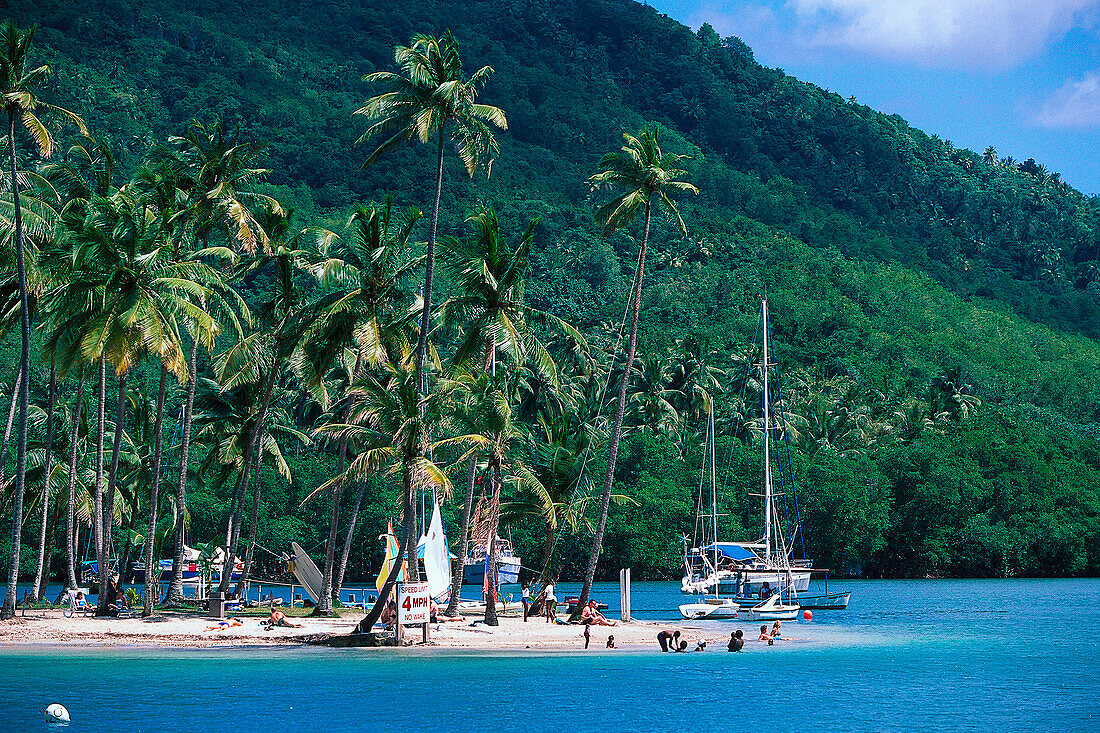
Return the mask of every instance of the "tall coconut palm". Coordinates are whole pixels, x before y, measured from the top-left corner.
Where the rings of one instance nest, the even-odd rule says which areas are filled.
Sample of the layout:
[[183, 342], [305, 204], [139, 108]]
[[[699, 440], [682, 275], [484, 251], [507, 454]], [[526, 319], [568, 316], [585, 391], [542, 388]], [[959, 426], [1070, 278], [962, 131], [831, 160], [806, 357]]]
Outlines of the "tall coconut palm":
[[483, 163], [489, 170], [499, 147], [486, 121], [502, 130], [508, 128], [505, 113], [498, 107], [477, 103], [477, 95], [494, 71], [490, 66], [483, 66], [467, 78], [462, 69], [458, 43], [448, 31], [441, 39], [420, 34], [413, 36], [409, 46], [396, 46], [393, 57], [401, 73], [384, 71], [367, 75], [363, 80], [386, 86], [386, 91], [370, 99], [353, 114], [365, 116], [372, 124], [357, 142], [362, 143], [377, 136], [385, 137], [365, 161], [364, 168], [400, 144], [415, 139], [424, 144], [436, 137], [436, 185], [426, 255], [419, 330], [415, 359], [418, 383], [423, 392], [423, 370], [426, 357], [431, 307], [440, 202], [443, 178], [445, 148], [448, 137], [455, 143], [459, 156], [471, 177]]
[[631, 316], [628, 345], [619, 387], [615, 416], [609, 439], [607, 469], [596, 528], [578, 608], [587, 603], [600, 553], [612, 491], [616, 461], [622, 430], [622, 424], [637, 345], [637, 331], [646, 254], [648, 248], [653, 206], [662, 205], [675, 220], [681, 232], [686, 236], [686, 225], [669, 196], [673, 192], [699, 192], [694, 185], [677, 179], [686, 172], [679, 168], [685, 156], [664, 153], [659, 146], [659, 128], [644, 128], [637, 137], [624, 133], [625, 144], [620, 151], [605, 155], [599, 165], [600, 170], [588, 180], [593, 187], [618, 189], [622, 193], [596, 210], [596, 217], [607, 232], [627, 226], [639, 213], [643, 214], [642, 236], [632, 290], [627, 306]]
[[43, 157], [49, 157], [53, 151], [53, 137], [36, 113], [40, 108], [57, 112], [84, 127], [79, 117], [63, 109], [44, 103], [35, 96], [34, 90], [49, 74], [49, 66], [34, 67], [30, 62], [30, 50], [35, 28], [22, 32], [14, 22], [9, 20], [0, 26], [0, 101], [8, 119], [7, 131], [10, 181], [12, 191], [15, 247], [19, 286], [21, 334], [20, 371], [25, 377], [20, 384], [15, 501], [13, 512], [13, 534], [7, 593], [0, 614], [0, 618], [11, 618], [15, 611], [22, 528], [22, 507], [26, 469], [27, 423], [30, 365], [30, 315], [27, 296], [27, 278], [25, 262], [25, 249], [16, 154], [16, 135], [17, 123], [27, 129]]
[[[315, 373], [324, 373], [332, 357], [343, 348], [352, 348], [355, 362], [347, 371], [349, 385], [358, 377], [364, 365], [374, 367], [386, 361], [390, 332], [410, 297], [404, 287], [412, 270], [419, 265], [421, 259], [408, 257], [406, 253], [412, 232], [423, 215], [418, 209], [411, 208], [401, 216], [394, 216], [392, 197], [388, 197], [381, 206], [359, 207], [349, 218], [343, 238], [324, 232], [318, 239], [318, 258], [309, 268], [326, 292], [317, 305], [320, 317], [305, 340], [306, 361]], [[361, 482], [344, 543], [344, 550], [337, 566], [336, 560], [337, 532], [339, 527], [341, 483], [333, 484], [329, 527], [323, 571], [322, 597], [316, 607], [316, 614], [331, 614], [331, 600], [338, 595], [365, 484]], [[343, 474], [348, 441], [341, 437], [338, 447], [337, 474]], [[354, 404], [350, 396], [345, 396], [342, 421], [346, 424]]]
[[[442, 304], [440, 311], [445, 330], [461, 334], [454, 358], [456, 364], [495, 373], [498, 350], [511, 359], [513, 367], [530, 358], [541, 376], [552, 384], [557, 382], [557, 368], [547, 349], [531, 330], [530, 323], [551, 323], [571, 337], [577, 344], [585, 345], [584, 337], [567, 322], [548, 313], [531, 307], [525, 301], [525, 284], [530, 265], [529, 253], [537, 220], [530, 223], [515, 245], [509, 245], [501, 230], [497, 215], [492, 208], [483, 208], [466, 219], [472, 230], [465, 238], [445, 237], [444, 262], [455, 281], [457, 294]], [[455, 616], [468, 547], [470, 514], [464, 510], [459, 546], [458, 569], [452, 581], [451, 601], [446, 612]], [[466, 506], [472, 505], [472, 482], [468, 480]], [[470, 465], [468, 476], [475, 475], [475, 467]]]
[[[255, 257], [242, 264], [237, 276], [246, 278], [263, 268], [272, 269], [278, 283], [274, 293], [257, 311], [264, 326], [219, 355], [217, 367], [218, 379], [226, 390], [257, 381], [263, 385], [254, 423], [243, 453], [242, 466], [249, 467], [258, 458], [272, 396], [281, 370], [293, 358], [296, 363], [301, 361], [299, 356], [304, 336], [315, 319], [316, 310], [306, 303], [294, 280], [295, 270], [306, 268], [312, 253], [300, 248], [306, 239], [303, 233], [291, 235], [290, 226], [292, 214], [280, 206], [263, 210], [257, 217], [268, 241], [268, 249], [259, 251]], [[252, 471], [245, 470], [241, 473], [230, 507], [226, 545], [226, 561], [231, 561], [239, 540], [244, 499], [247, 495]], [[228, 590], [231, 573], [223, 571], [219, 589], [224, 595]]]
[[[344, 473], [321, 485], [315, 492], [329, 491], [333, 482], [350, 483], [364, 481], [375, 473], [400, 474], [402, 481], [402, 533], [399, 544], [399, 556], [404, 554], [411, 581], [418, 577], [416, 550], [416, 531], [413, 499], [415, 490], [434, 487], [449, 490], [449, 480], [439, 466], [425, 456], [425, 448], [434, 449], [465, 442], [479, 442], [478, 436], [464, 435], [429, 443], [429, 424], [438, 418], [439, 393], [431, 393], [421, 398], [415, 367], [414, 351], [407, 339], [395, 335], [388, 359], [378, 369], [365, 373], [352, 390], [356, 402], [348, 425], [324, 425], [316, 432], [337, 439], [345, 436], [358, 447], [356, 457], [350, 461]], [[360, 628], [369, 630], [378, 619], [388, 599], [402, 563], [396, 562], [381, 588], [377, 601], [360, 624]]]
[[[229, 131], [221, 124], [206, 124], [195, 121], [183, 135], [170, 137], [168, 146], [154, 154], [150, 164], [157, 180], [146, 184], [148, 188], [159, 191], [162, 198], [175, 197], [177, 190], [184, 199], [183, 219], [176, 225], [175, 258], [183, 260], [209, 253], [232, 259], [234, 247], [250, 253], [266, 249], [269, 244], [267, 233], [256, 219], [255, 212], [260, 209], [282, 212], [279, 202], [252, 189], [266, 171], [256, 166], [261, 150], [259, 145], [241, 141], [239, 128]], [[182, 413], [181, 447], [176, 499], [177, 513], [182, 517], [186, 515], [187, 478], [189, 469], [192, 418], [200, 343], [208, 352], [213, 348], [215, 333], [190, 320], [184, 322], [191, 339], [187, 386]], [[168, 603], [177, 603], [183, 599], [182, 574], [179, 570], [184, 560], [185, 521], [178, 521], [174, 543], [173, 571], [167, 594]], [[227, 299], [235, 295], [231, 289], [217, 288]], [[236, 307], [247, 317], [242, 301], [237, 298]], [[229, 248], [218, 246], [224, 241], [230, 244]]]

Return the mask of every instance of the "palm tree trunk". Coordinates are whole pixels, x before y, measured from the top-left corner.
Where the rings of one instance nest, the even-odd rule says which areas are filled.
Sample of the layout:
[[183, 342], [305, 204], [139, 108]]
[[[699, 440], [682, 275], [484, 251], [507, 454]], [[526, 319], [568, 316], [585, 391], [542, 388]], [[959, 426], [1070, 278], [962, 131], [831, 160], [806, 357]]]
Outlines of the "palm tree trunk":
[[17, 369], [16, 379], [13, 385], [13, 390], [11, 395], [9, 413], [6, 425], [3, 444], [0, 448], [0, 485], [4, 485], [6, 472], [6, 462], [11, 431], [15, 419], [16, 409], [18, 405], [18, 397], [20, 393], [23, 376], [22, 368]]
[[399, 547], [396, 559], [374, 605], [358, 626], [360, 632], [369, 633], [380, 616], [392, 591], [395, 582], [402, 566], [400, 558], [406, 554], [410, 543], [415, 547], [415, 542], [411, 540], [415, 531], [415, 526], [412, 478], [413, 464], [412, 460], [406, 459], [403, 466], [403, 535], [399, 543]]
[[367, 486], [366, 481], [360, 481], [359, 488], [351, 514], [348, 528], [346, 533], [339, 563], [337, 567], [334, 583], [335, 593], [337, 596], [343, 585], [347, 562], [349, 557], [352, 541], [362, 500]]
[[66, 542], [67, 580], [69, 589], [78, 587], [78, 583], [75, 566], [76, 562], [76, 545], [74, 533], [75, 493], [79, 429], [83, 390], [85, 386], [85, 372], [82, 367], [76, 398], [75, 408], [72, 414], [72, 424], [70, 438], [70, 451], [67, 500], [66, 527]]
[[250, 572], [255, 549], [258, 526], [258, 510], [260, 502], [262, 483], [262, 448], [253, 462], [253, 493], [248, 536], [245, 555], [241, 577], [234, 590], [239, 597], [244, 591], [246, 578]]
[[11, 185], [13, 198], [16, 251], [20, 305], [21, 343], [20, 369], [24, 377], [19, 390], [19, 412], [16, 481], [13, 514], [11, 558], [9, 569], [8, 589], [0, 614], [0, 618], [8, 619], [14, 616], [18, 577], [21, 542], [23, 499], [25, 482], [28, 423], [30, 348], [30, 318], [27, 294], [27, 285], [18, 180], [16, 173], [15, 130], [15, 112], [9, 111], [8, 138], [10, 159]]
[[552, 576], [552, 561], [554, 552], [556, 548], [557, 530], [548, 520], [545, 527], [545, 538], [544, 545], [542, 569], [536, 586], [543, 586], [549, 581]]
[[[42, 601], [48, 601], [46, 594], [46, 590], [49, 580], [52, 568], [52, 564], [54, 559], [52, 552], [47, 551], [43, 565], [44, 569], [43, 574], [39, 582], [37, 593], [37, 598]], [[46, 543], [47, 548], [53, 548], [57, 539], [57, 531], [60, 521], [61, 507], [59, 503], [55, 503], [50, 519]]]
[[427, 341], [430, 324], [431, 301], [434, 273], [434, 264], [443, 177], [444, 148], [444, 126], [441, 124], [438, 135], [437, 158], [437, 178], [430, 232], [426, 248], [424, 289], [422, 296], [423, 305], [420, 320], [416, 354], [416, 372], [417, 382], [421, 395], [426, 391], [425, 377], [423, 369], [426, 358]]
[[622, 429], [622, 425], [634, 358], [636, 354], [637, 332], [644, 267], [651, 221], [651, 201], [648, 197], [646, 203], [643, 237], [638, 257], [634, 286], [629, 305], [632, 309], [629, 341], [626, 361], [621, 379], [615, 418], [611, 434], [607, 467], [601, 500], [600, 511], [590, 556], [582, 588], [577, 607], [578, 611], [587, 604], [602, 547], [615, 471], [615, 467]]
[[245, 468], [243, 476], [233, 501], [233, 508], [230, 520], [230, 535], [227, 539], [227, 548], [226, 559], [218, 589], [223, 596], [228, 590], [233, 564], [233, 555], [239, 541], [241, 512], [244, 498], [247, 494], [250, 475], [247, 467], [252, 461], [256, 451], [260, 449], [260, 440], [278, 372], [280, 361], [276, 358], [269, 371], [264, 395], [242, 463]]
[[159, 496], [159, 487], [161, 476], [163, 420], [166, 393], [167, 371], [166, 366], [162, 363], [159, 383], [154, 434], [154, 453], [150, 493], [149, 522], [144, 545], [145, 567], [145, 599], [143, 609], [143, 617], [151, 616], [153, 611], [154, 571], [159, 580], [160, 568], [159, 558], [154, 558], [154, 542], [158, 518]]
[[98, 398], [95, 494], [94, 499], [94, 540], [97, 562], [98, 579], [101, 597], [106, 594], [108, 579], [108, 561], [104, 540], [104, 454], [105, 432], [106, 376], [106, 360], [101, 357], [99, 361], [99, 389]]
[[484, 621], [486, 625], [493, 626], [499, 625], [496, 609], [496, 600], [495, 595], [498, 585], [499, 542], [498, 536], [499, 510], [502, 484], [501, 469], [499, 463], [492, 467], [490, 473], [492, 484], [492, 492], [489, 517], [490, 537], [489, 551], [487, 555], [487, 566], [485, 570], [487, 587]]
[[467, 493], [465, 498], [456, 571], [453, 576], [450, 601], [444, 615], [455, 617], [459, 614], [458, 609], [462, 584], [464, 579], [464, 566], [467, 559], [472, 508], [476, 482], [477, 458], [471, 458], [468, 469]]
[[167, 604], [179, 604], [183, 599], [183, 573], [186, 507], [186, 492], [191, 432], [192, 412], [196, 387], [198, 341], [193, 337], [189, 359], [189, 376], [186, 399], [184, 404], [179, 479], [177, 487], [177, 495], [176, 510], [179, 514], [175, 535], [175, 547], [172, 574], [166, 598]]
[[[338, 586], [334, 587], [333, 579], [335, 558], [335, 549], [338, 535], [339, 523], [340, 498], [343, 488], [343, 479], [335, 484], [333, 491], [330, 515], [329, 531], [327, 536], [321, 595], [314, 610], [314, 615], [328, 616], [333, 614], [333, 600], [338, 594]], [[347, 449], [347, 438], [343, 435], [339, 442], [337, 476], [343, 476]], [[360, 347], [349, 381], [354, 381], [362, 364], [363, 351]], [[351, 414], [354, 404], [353, 400], [349, 397], [346, 407], [345, 423], [350, 422]]]
[[43, 584], [46, 568], [47, 533], [50, 502], [50, 473], [52, 461], [54, 402], [55, 398], [56, 364], [55, 360], [51, 358], [51, 372], [48, 390], [46, 449], [44, 472], [42, 504], [42, 518], [40, 527], [38, 553], [35, 579], [29, 599], [33, 603], [42, 599], [39, 590]]
[[[111, 462], [106, 493], [103, 502], [103, 539], [105, 551], [109, 554], [112, 542], [114, 511], [114, 499], [121, 448], [121, 439], [124, 431], [127, 373], [121, 373], [118, 378], [118, 398], [116, 408]], [[108, 598], [107, 587], [103, 583], [106, 573], [106, 562], [101, 559], [100, 564], [101, 589], [96, 615], [101, 616], [106, 615], [108, 610], [107, 606], [113, 599]], [[120, 574], [125, 572], [125, 567], [119, 566]], [[131, 519], [136, 508], [131, 509]]]

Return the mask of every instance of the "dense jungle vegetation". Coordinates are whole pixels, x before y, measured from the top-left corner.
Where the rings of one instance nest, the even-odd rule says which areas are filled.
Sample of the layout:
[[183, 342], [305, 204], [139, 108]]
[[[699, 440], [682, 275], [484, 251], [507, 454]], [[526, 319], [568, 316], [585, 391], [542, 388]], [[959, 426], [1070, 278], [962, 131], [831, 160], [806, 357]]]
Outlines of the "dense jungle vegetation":
[[[85, 556], [96, 490], [96, 405], [105, 404], [108, 463], [120, 380], [129, 403], [114, 489], [105, 499], [114, 517], [116, 551], [137, 558], [155, 485], [160, 498], [154, 551], [171, 557], [176, 527], [186, 515], [188, 541], [222, 540], [234, 512], [237, 533], [252, 531], [260, 574], [277, 572], [276, 553], [295, 539], [323, 562], [326, 545], [338, 556], [352, 524], [347, 580], [372, 579], [380, 564], [379, 534], [401, 513], [401, 472], [366, 471], [380, 427], [352, 419], [363, 401], [403, 400], [395, 385], [416, 382], [394, 354], [413, 354], [419, 333], [415, 306], [436, 190], [436, 145], [403, 144], [362, 165], [385, 135], [358, 142], [371, 123], [357, 112], [384, 87], [363, 77], [396, 69], [393, 51], [418, 33], [455, 35], [466, 74], [492, 66], [477, 100], [507, 114], [507, 131], [490, 124], [498, 150], [470, 176], [452, 145], [444, 156], [427, 407], [419, 414], [433, 440], [480, 434], [482, 441], [441, 445], [434, 455], [454, 484], [444, 515], [453, 547], [462, 521], [470, 450], [476, 455], [475, 493], [501, 479], [499, 518], [532, 569], [567, 578], [583, 576], [597, 518], [625, 337], [620, 337], [643, 229], [640, 218], [607, 234], [593, 213], [610, 195], [588, 184], [603, 158], [644, 128], [661, 128], [660, 143], [700, 193], [671, 195], [687, 229], [655, 208], [621, 448], [597, 578], [629, 565], [640, 578], [679, 578], [682, 533], [690, 532], [708, 400], [717, 409], [720, 482], [730, 538], [759, 533], [760, 438], [758, 393], [759, 295], [768, 293], [807, 551], [823, 567], [868, 577], [1082, 575], [1100, 572], [1100, 206], [1036, 162], [963, 149], [891, 117], [757, 63], [742, 40], [690, 29], [629, 0], [343, 2], [105, 1], [78, 8], [55, 0], [13, 0], [6, 11], [24, 28], [37, 23], [31, 61], [53, 69], [34, 94], [81, 116], [94, 140], [44, 110], [59, 145], [49, 160], [22, 128], [15, 141], [30, 213], [28, 287], [35, 305], [21, 574], [39, 571], [40, 524], [46, 527], [52, 570], [64, 579], [65, 495], [71, 478], [76, 487], [78, 555]], [[138, 355], [120, 333], [97, 353], [72, 346], [92, 296], [69, 281], [91, 247], [100, 259], [76, 281], [106, 283], [106, 250], [133, 273], [157, 236], [179, 256], [162, 266], [201, 286], [180, 293], [179, 344]], [[386, 250], [387, 273], [388, 362], [364, 360], [363, 316], [325, 312], [354, 278], [336, 268], [370, 269], [354, 257]], [[3, 405], [15, 412], [20, 341], [9, 172], [5, 174]], [[493, 297], [521, 304], [522, 339], [487, 325]], [[184, 507], [176, 502], [188, 385], [196, 387]], [[15, 507], [15, 432], [5, 436], [3, 516]], [[162, 457], [153, 454], [161, 364], [168, 371]], [[263, 450], [252, 493], [245, 495], [249, 438], [258, 422]], [[484, 374], [489, 358], [466, 337], [493, 332], [501, 351], [497, 375]], [[353, 465], [362, 469], [348, 484], [329, 533], [333, 480]], [[231, 190], [202, 189], [204, 171], [219, 164]], [[143, 218], [156, 199], [156, 231], [119, 223]], [[516, 264], [506, 293], [492, 258]], [[224, 193], [241, 205], [230, 215], [209, 204]], [[111, 362], [103, 392], [97, 365]], [[201, 291], [205, 316], [189, 311]]]

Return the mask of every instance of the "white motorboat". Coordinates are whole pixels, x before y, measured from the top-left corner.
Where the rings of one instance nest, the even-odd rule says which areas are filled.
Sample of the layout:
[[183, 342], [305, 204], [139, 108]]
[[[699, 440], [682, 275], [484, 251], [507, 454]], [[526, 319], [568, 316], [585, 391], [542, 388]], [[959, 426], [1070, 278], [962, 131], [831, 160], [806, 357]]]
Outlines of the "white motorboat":
[[732, 619], [737, 617], [740, 605], [732, 600], [723, 598], [707, 598], [696, 602], [679, 605], [680, 612], [685, 619], [718, 618]]

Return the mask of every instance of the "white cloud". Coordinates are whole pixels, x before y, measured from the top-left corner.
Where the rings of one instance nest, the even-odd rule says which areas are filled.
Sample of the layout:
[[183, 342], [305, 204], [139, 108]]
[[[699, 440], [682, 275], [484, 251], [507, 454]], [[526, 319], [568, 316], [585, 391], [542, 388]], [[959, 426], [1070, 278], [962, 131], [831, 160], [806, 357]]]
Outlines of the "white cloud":
[[1034, 123], [1045, 128], [1086, 129], [1100, 127], [1100, 72], [1091, 72], [1079, 80], [1069, 80], [1046, 99], [1033, 119]]
[[960, 66], [993, 69], [1011, 68], [1043, 53], [1049, 43], [1075, 28], [1095, 29], [1100, 23], [1100, 0], [753, 0], [747, 1], [704, 2], [694, 18], [741, 36], [749, 42], [779, 43], [800, 47], [805, 52], [851, 51], [938, 67]]

